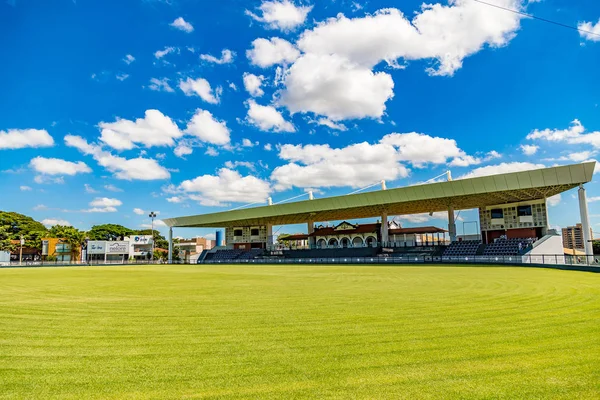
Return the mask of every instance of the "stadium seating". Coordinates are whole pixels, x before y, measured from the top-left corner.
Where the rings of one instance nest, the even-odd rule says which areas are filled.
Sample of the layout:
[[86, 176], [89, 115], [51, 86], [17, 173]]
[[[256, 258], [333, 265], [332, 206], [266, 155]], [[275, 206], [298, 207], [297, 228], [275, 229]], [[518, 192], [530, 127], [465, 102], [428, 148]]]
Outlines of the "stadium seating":
[[477, 254], [478, 250], [482, 243], [481, 241], [475, 240], [467, 240], [465, 241], [460, 241], [451, 243], [446, 249], [443, 254], [444, 257], [463, 256], [473, 256]]
[[529, 238], [530, 239], [515, 238], [510, 239], [496, 239], [494, 242], [487, 245], [483, 253], [485, 255], [496, 256], [513, 255], [517, 255], [522, 254], [534, 243], [535, 239]]
[[234, 260], [247, 260], [255, 258], [263, 253], [264, 249], [252, 249], [248, 250], [238, 249], [222, 249], [212, 253], [208, 253], [204, 259], [204, 261], [223, 262]]

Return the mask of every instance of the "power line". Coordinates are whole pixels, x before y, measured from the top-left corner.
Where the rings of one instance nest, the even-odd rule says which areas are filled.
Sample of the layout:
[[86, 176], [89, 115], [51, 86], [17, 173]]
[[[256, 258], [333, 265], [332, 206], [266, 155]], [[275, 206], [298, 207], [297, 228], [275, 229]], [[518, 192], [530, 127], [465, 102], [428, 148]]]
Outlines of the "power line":
[[485, 5], [497, 8], [506, 11], [537, 20], [548, 23], [563, 27], [569, 29], [575, 30], [579, 32], [600, 37], [600, 34], [595, 32], [584, 30], [574, 26], [536, 16], [532, 14], [525, 13], [517, 10], [490, 3], [480, 0], [472, 0], [473, 1]]

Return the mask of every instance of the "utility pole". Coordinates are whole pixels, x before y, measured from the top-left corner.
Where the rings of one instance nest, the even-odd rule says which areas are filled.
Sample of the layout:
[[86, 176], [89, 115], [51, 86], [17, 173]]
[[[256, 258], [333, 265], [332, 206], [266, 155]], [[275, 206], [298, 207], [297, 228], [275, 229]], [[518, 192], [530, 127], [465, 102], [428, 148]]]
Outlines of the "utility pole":
[[152, 239], [152, 246], [151, 261], [153, 264], [154, 260], [154, 251], [155, 247], [154, 240], [154, 218], [158, 217], [157, 216], [157, 215], [154, 211], [150, 212], [149, 216], [151, 219]]
[[19, 265], [22, 265], [22, 252], [24, 241], [22, 234], [20, 237], [20, 248], [19, 261]]

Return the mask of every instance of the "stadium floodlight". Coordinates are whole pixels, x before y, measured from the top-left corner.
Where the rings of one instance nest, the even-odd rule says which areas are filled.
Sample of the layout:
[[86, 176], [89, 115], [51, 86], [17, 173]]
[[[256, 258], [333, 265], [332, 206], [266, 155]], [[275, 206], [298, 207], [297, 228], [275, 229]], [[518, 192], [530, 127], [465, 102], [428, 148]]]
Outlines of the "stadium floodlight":
[[149, 218], [151, 218], [151, 223], [152, 239], [152, 243], [151, 262], [155, 261], [154, 260], [154, 251], [155, 247], [154, 240], [154, 220], [157, 216], [157, 214], [155, 212], [151, 211], [149, 215]]

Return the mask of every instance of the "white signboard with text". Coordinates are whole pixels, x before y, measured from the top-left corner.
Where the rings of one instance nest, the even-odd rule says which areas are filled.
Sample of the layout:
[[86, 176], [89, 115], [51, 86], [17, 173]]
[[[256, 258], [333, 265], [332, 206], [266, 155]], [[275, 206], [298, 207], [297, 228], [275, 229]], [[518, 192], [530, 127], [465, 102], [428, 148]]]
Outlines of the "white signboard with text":
[[125, 241], [116, 241], [114, 242], [106, 242], [106, 254], [128, 254], [129, 252], [129, 242]]
[[87, 247], [87, 254], [105, 254], [106, 250], [106, 243], [108, 242], [102, 241], [89, 241]]

